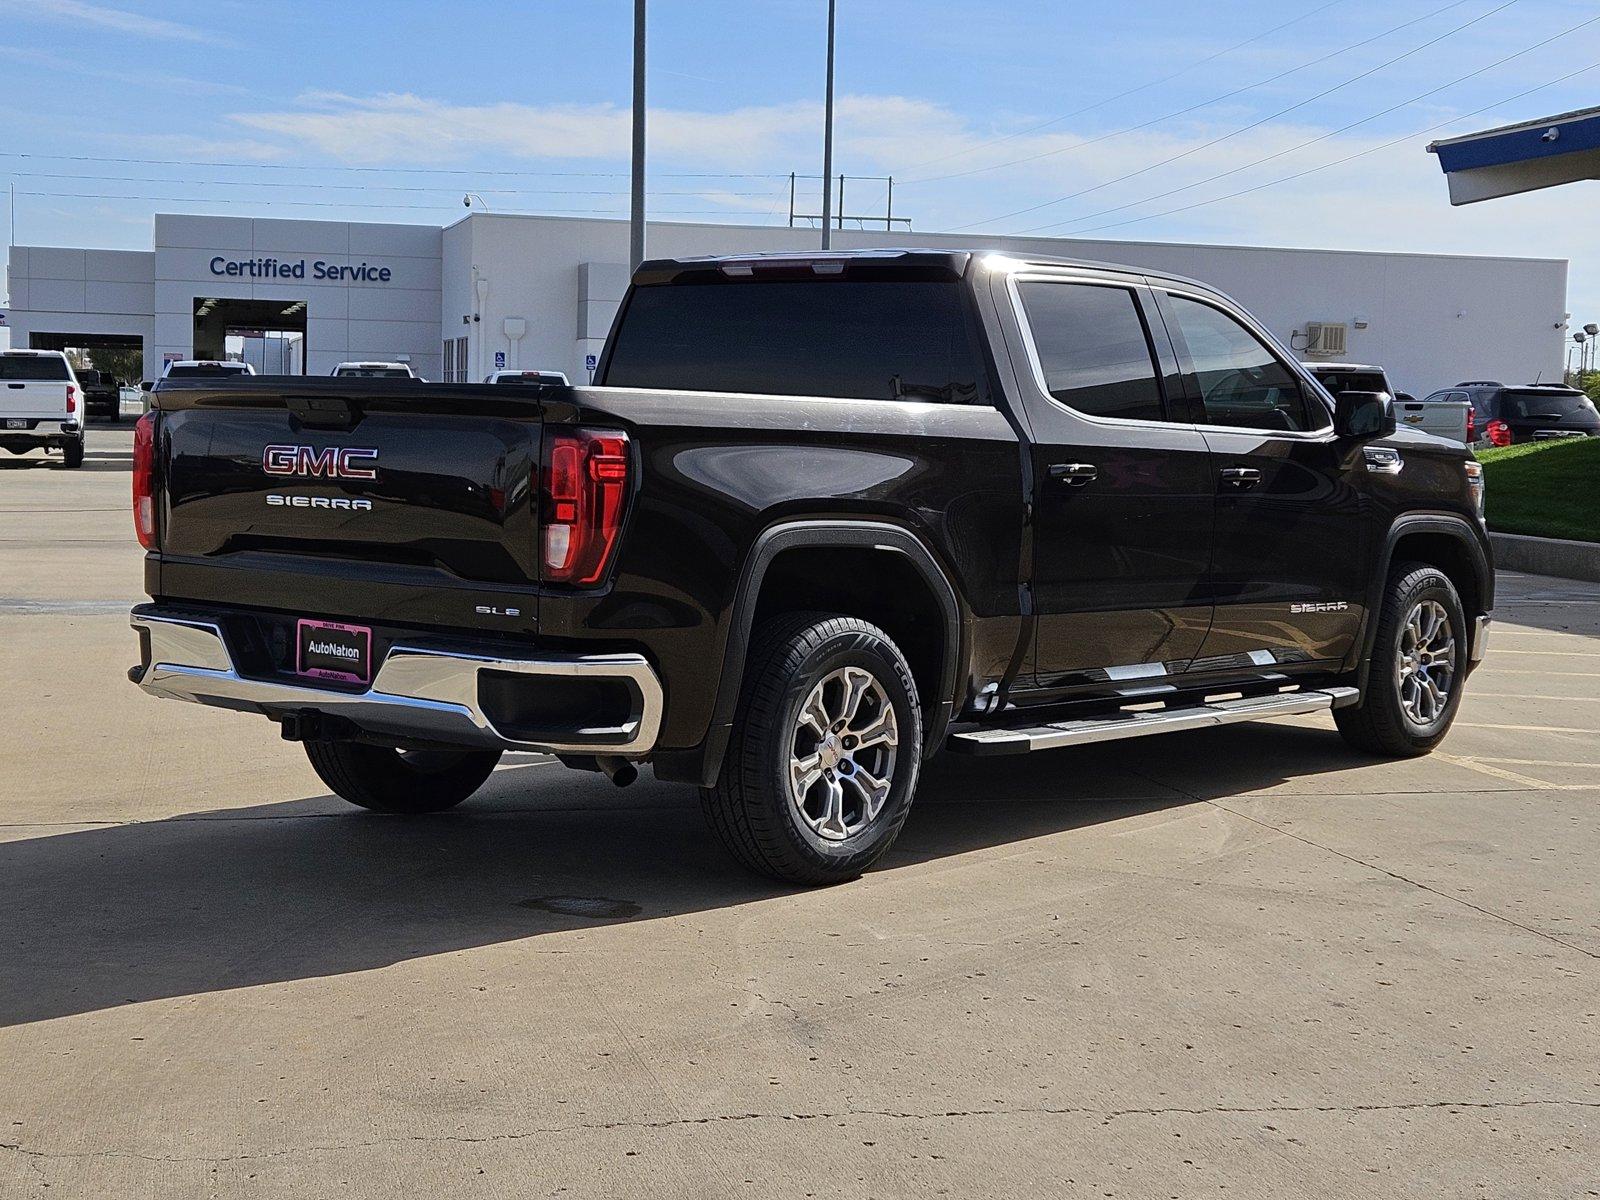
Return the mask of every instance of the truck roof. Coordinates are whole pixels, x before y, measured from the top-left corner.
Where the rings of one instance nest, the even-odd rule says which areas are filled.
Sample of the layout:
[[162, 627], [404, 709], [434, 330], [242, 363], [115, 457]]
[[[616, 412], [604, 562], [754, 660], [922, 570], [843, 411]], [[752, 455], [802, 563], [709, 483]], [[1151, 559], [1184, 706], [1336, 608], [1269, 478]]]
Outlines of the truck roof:
[[[804, 251], [784, 251], [653, 259], [642, 262], [632, 277], [636, 284], [666, 283], [683, 273], [718, 268], [733, 274], [748, 274], [758, 267], [779, 267], [839, 263], [842, 270], [845, 265], [866, 264], [947, 271], [953, 279], [963, 277], [973, 259], [998, 260], [1017, 265], [1065, 266], [1088, 271], [1104, 271], [1143, 276], [1216, 292], [1213, 286], [1191, 278], [1135, 265], [1060, 256], [1004, 251], [981, 247], [954, 250], [907, 247], [886, 247], [882, 248]], [[736, 270], [741, 267], [751, 268], [749, 272]]]

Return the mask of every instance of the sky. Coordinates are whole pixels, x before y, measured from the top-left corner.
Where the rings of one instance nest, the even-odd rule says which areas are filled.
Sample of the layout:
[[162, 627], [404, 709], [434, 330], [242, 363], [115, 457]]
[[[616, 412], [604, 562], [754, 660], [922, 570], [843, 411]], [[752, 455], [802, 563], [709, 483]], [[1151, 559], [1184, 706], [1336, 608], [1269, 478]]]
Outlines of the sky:
[[[846, 212], [882, 215], [892, 174], [895, 210], [916, 229], [1569, 258], [1573, 325], [1600, 319], [1600, 181], [1452, 209], [1429, 140], [1600, 103], [1600, 6], [1593, 0], [1164, 0], [1108, 5], [1066, 0], [839, 0], [835, 171], [847, 174]], [[247, 3], [242, 0], [0, 0], [0, 186], [14, 185], [17, 242], [148, 249], [154, 211], [441, 223], [459, 218], [467, 190], [494, 211], [627, 215], [632, 8], [630, 1]], [[784, 223], [791, 173], [820, 174], [826, 0], [650, 0], [649, 214], [660, 219]], [[816, 178], [798, 184], [803, 212], [819, 206]]]

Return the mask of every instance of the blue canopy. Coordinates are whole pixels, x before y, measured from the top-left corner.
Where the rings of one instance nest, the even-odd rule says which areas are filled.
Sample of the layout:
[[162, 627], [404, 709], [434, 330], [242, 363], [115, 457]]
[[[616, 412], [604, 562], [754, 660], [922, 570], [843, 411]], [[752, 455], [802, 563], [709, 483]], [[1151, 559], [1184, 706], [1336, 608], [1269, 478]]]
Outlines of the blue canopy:
[[1437, 141], [1426, 148], [1437, 157], [1448, 181], [1451, 204], [1459, 205], [1546, 188], [1585, 179], [1600, 179], [1600, 106]]

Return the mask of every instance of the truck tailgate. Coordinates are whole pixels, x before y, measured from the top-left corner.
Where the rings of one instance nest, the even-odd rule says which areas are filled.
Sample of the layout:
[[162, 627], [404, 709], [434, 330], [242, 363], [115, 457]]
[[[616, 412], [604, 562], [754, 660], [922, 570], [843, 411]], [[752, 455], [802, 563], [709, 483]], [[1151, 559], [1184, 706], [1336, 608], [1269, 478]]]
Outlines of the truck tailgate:
[[48, 418], [54, 420], [68, 419], [67, 401], [70, 385], [67, 381], [39, 380], [20, 381], [12, 379], [0, 383], [0, 418]]
[[544, 401], [529, 391], [402, 381], [258, 377], [164, 385], [157, 391], [160, 553], [152, 593], [166, 599], [232, 604], [315, 616], [371, 619], [374, 613], [420, 625], [527, 632], [537, 628], [537, 503], [533, 484], [539, 456]]
[[1395, 403], [1394, 408], [1397, 419], [1400, 424], [1458, 442], [1465, 443], [1467, 439], [1467, 416], [1469, 405], [1463, 401], [1404, 401]]

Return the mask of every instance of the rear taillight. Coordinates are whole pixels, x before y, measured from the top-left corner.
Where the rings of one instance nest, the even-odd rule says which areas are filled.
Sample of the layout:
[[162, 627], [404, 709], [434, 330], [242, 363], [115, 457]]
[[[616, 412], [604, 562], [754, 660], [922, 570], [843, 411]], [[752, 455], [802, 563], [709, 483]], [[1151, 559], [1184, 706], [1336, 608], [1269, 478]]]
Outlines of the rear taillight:
[[1503, 421], [1496, 419], [1488, 422], [1485, 432], [1490, 443], [1495, 446], [1507, 446], [1513, 443], [1511, 428]]
[[77, 405], [76, 398], [76, 390], [70, 383], [67, 388], [66, 411], [69, 414], [75, 413]]
[[541, 522], [543, 581], [585, 586], [599, 582], [607, 571], [620, 531], [629, 483], [630, 464], [627, 435], [614, 431], [546, 429], [544, 456], [544, 508]]
[[147, 550], [156, 548], [157, 538], [155, 496], [155, 412], [149, 412], [139, 418], [134, 428], [132, 475], [132, 499], [135, 530], [141, 545]]
[[1466, 440], [1469, 445], [1476, 441], [1476, 417], [1475, 410], [1469, 407], [1467, 415], [1466, 434]]

